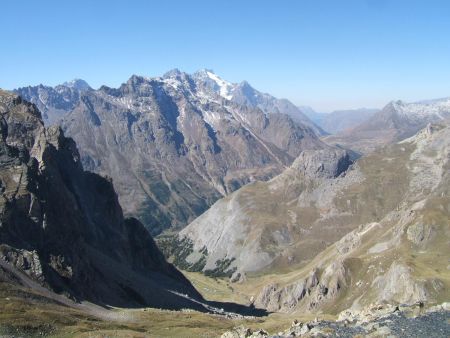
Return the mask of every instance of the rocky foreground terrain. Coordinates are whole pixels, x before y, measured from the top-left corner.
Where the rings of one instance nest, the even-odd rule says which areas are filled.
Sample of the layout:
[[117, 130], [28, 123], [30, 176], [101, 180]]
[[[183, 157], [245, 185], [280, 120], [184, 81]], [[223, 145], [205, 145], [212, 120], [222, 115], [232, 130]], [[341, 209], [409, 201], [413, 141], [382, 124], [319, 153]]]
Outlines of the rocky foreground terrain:
[[84, 168], [111, 177], [126, 215], [137, 217], [154, 235], [168, 228], [179, 228], [186, 225], [207, 209], [218, 199], [252, 181], [268, 179], [282, 172], [304, 149], [320, 149], [325, 146], [317, 137], [322, 131], [291, 103], [257, 91], [247, 83], [233, 84], [223, 80], [211, 71], [205, 70], [190, 75], [174, 69], [161, 77], [149, 78], [135, 75], [118, 88], [102, 87], [96, 91], [80, 80], [54, 87], [41, 86], [21, 88], [15, 91], [43, 111], [46, 122], [59, 124], [67, 135], [75, 140], [80, 150], [81, 160]]
[[440, 337], [445, 338], [450, 335], [450, 303], [445, 303], [426, 311], [421, 308], [419, 304], [415, 306], [404, 307], [400, 306], [378, 305], [373, 306], [365, 311], [351, 314], [352, 315], [344, 314], [336, 321], [330, 321], [315, 319], [314, 321], [302, 322], [295, 320], [289, 329], [272, 334], [263, 329], [254, 330], [241, 326], [233, 329], [222, 334], [221, 338], [264, 338], [268, 337], [277, 338], [310, 337], [402, 337]]
[[1, 136], [0, 149], [0, 282], [62, 294], [74, 300], [114, 306], [137, 307], [148, 305], [166, 308], [199, 307], [188, 298], [202, 298], [183, 275], [164, 259], [151, 237], [140, 222], [132, 218], [124, 218], [111, 180], [83, 170], [76, 146], [72, 139], [66, 138], [59, 127], [44, 127], [40, 114], [36, 107], [14, 94], [0, 91]]

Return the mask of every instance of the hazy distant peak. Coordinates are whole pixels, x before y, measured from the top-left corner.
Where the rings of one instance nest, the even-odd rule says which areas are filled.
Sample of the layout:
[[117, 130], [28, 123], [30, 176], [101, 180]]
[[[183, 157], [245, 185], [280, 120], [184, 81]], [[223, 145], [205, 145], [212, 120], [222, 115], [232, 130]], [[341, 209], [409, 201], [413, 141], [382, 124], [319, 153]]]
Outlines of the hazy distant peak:
[[163, 76], [162, 76], [164, 79], [175, 78], [180, 76], [184, 73], [177, 68], [173, 68], [175, 69], [172, 69], [163, 74]]
[[415, 103], [422, 104], [429, 104], [441, 102], [450, 101], [450, 97], [446, 97], [442, 98], [434, 99], [423, 100], [415, 102]]
[[215, 74], [214, 70], [206, 68], [203, 68], [199, 70], [194, 73], [194, 76], [198, 76], [212, 74], [216, 75]]
[[314, 119], [315, 118], [317, 114], [322, 114], [317, 112], [311, 107], [309, 106], [298, 106], [299, 109], [306, 115], [310, 118]]
[[250, 83], [248, 81], [244, 80], [240, 82], [239, 85], [241, 87], [251, 87]]
[[91, 88], [87, 82], [81, 79], [73, 79], [73, 80], [66, 82], [65, 82], [61, 85], [67, 87], [74, 89], [81, 90], [90, 90]]

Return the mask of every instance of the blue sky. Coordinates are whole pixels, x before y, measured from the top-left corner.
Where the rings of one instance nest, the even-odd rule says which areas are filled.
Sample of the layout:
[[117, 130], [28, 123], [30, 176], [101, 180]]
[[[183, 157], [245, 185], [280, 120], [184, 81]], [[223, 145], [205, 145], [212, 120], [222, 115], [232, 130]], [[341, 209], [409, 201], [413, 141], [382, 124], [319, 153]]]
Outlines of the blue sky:
[[188, 72], [203, 68], [213, 69], [217, 74], [232, 82], [248, 81], [256, 88], [280, 97], [285, 97], [300, 105], [309, 105], [320, 111], [358, 107], [380, 107], [394, 98], [409, 101], [450, 96], [450, 0], [289, 0], [267, 1], [262, 0], [156, 1], [96, 1], [4, 0], [1, 7], [0, 20], [1, 37], [0, 64], [0, 87], [7, 89], [41, 83], [53, 85], [75, 78], [84, 78], [95, 88], [103, 84], [118, 86], [133, 74], [157, 76], [175, 67]]

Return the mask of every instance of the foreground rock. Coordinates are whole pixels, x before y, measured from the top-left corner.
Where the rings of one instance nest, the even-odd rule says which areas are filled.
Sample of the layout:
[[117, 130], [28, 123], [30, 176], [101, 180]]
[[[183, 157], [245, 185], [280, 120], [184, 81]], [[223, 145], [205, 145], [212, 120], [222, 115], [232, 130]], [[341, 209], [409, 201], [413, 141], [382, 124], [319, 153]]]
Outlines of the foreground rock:
[[15, 95], [0, 91], [1, 134], [0, 151], [0, 281], [33, 288], [44, 287], [79, 301], [85, 300], [99, 304], [119, 306], [151, 306], [169, 308], [200, 307], [188, 297], [200, 299], [199, 295], [184, 276], [165, 260], [147, 231], [136, 219], [124, 218], [110, 179], [83, 170], [79, 154], [73, 140], [66, 138], [58, 127], [45, 128], [36, 107]]
[[356, 315], [358, 317], [364, 317], [365, 321], [357, 321], [353, 318], [347, 319], [341, 319], [335, 322], [317, 320], [304, 323], [295, 320], [289, 329], [275, 334], [270, 334], [263, 330], [258, 330], [254, 331], [248, 328], [242, 327], [238, 327], [221, 335], [221, 338], [233, 338], [264, 337], [281, 338], [306, 337], [356, 337], [360, 336], [369, 337], [440, 337], [445, 338], [450, 335], [450, 309], [447, 303], [439, 307], [426, 311], [419, 307], [400, 307], [379, 304], [370, 309], [365, 310], [365, 314], [361, 313]]

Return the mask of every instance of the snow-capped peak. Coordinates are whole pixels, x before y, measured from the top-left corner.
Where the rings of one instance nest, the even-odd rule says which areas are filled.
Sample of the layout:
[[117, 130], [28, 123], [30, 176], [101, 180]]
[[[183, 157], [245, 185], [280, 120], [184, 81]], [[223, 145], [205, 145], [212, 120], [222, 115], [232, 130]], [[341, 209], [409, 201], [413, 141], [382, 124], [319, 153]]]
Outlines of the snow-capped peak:
[[433, 100], [410, 103], [406, 103], [402, 101], [395, 101], [391, 102], [392, 107], [396, 110], [399, 114], [411, 117], [417, 117], [422, 118], [431, 116], [435, 116], [440, 119], [447, 118], [450, 114], [450, 98], [446, 98], [444, 99]]
[[177, 68], [174, 68], [167, 72], [161, 77], [164, 79], [171, 78], [175, 78], [180, 76], [184, 73]]
[[233, 99], [232, 98], [232, 93], [235, 87], [235, 85], [225, 80], [224, 80], [217, 75], [211, 70], [207, 69], [204, 69], [199, 71], [195, 74], [199, 79], [214, 81], [215, 85], [213, 89], [221, 96], [229, 100]]
[[66, 82], [65, 82], [61, 85], [67, 87], [74, 89], [81, 90], [87, 90], [91, 89], [91, 88], [87, 82], [81, 79], [73, 79], [73, 80]]

